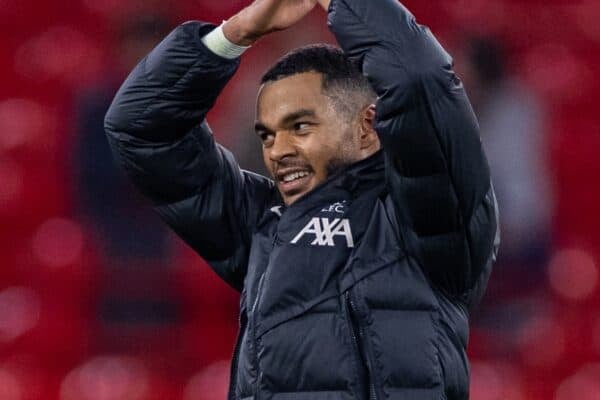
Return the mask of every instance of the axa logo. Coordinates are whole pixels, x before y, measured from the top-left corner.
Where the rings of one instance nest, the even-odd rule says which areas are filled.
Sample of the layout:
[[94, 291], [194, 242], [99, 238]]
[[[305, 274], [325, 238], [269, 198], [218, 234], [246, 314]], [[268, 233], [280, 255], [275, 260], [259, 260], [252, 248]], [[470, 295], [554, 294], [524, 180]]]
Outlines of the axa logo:
[[314, 240], [310, 243], [311, 245], [326, 246], [335, 246], [335, 240], [336, 236], [344, 238], [346, 242], [347, 247], [351, 248], [354, 247], [354, 242], [349, 221], [348, 219], [335, 218], [335, 219], [313, 217], [310, 221], [294, 238], [291, 242], [293, 244], [297, 243], [305, 235], [314, 236]]

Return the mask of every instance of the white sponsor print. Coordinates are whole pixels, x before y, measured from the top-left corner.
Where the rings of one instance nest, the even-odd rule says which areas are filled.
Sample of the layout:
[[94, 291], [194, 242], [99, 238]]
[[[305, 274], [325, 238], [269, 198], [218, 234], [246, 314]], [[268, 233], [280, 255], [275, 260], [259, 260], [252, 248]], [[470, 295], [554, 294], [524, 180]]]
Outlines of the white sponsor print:
[[291, 242], [293, 244], [297, 243], [305, 234], [314, 235], [314, 240], [310, 243], [311, 245], [326, 246], [335, 246], [334, 238], [337, 236], [341, 236], [345, 238], [347, 247], [351, 248], [354, 247], [354, 242], [349, 221], [348, 219], [344, 219], [336, 218], [332, 220], [328, 218], [322, 218], [314, 217], [300, 232]]

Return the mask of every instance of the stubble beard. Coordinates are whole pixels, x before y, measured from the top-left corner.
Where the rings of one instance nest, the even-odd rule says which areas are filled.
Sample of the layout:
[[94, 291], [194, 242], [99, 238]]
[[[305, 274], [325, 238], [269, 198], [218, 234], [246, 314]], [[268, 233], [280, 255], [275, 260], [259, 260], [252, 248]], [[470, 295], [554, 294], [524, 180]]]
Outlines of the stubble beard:
[[353, 163], [354, 162], [344, 158], [333, 158], [327, 163], [326, 168], [327, 176], [330, 177], [340, 172]]
[[336, 155], [329, 160], [326, 165], [326, 170], [328, 178], [338, 173], [352, 164], [358, 161], [360, 161], [354, 151], [351, 140], [351, 136], [348, 132], [344, 137], [344, 139], [338, 144], [337, 149], [339, 149]]

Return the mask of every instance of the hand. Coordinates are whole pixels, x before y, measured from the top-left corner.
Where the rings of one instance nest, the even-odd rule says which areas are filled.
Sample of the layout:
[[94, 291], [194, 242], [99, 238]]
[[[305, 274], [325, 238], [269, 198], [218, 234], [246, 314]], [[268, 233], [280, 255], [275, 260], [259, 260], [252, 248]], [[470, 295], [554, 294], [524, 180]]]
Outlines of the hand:
[[328, 11], [331, 0], [317, 0], [318, 2], [322, 7], [325, 11]]
[[248, 46], [260, 38], [260, 37], [272, 32], [286, 29], [296, 23], [311, 11], [317, 3], [317, 0], [255, 0], [252, 4], [242, 10], [226, 22], [223, 27], [224, 35], [232, 42], [239, 45]]

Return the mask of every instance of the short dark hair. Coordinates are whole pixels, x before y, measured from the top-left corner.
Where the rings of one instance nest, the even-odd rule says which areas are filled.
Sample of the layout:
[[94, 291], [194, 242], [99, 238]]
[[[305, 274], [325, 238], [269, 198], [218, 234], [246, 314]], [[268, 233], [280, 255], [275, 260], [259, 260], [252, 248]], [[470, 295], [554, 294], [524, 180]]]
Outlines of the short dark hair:
[[322, 84], [323, 93], [330, 98], [338, 111], [354, 114], [360, 108], [374, 101], [376, 96], [366, 77], [361, 72], [356, 63], [352, 61], [344, 54], [342, 50], [334, 46], [326, 44], [313, 44], [296, 49], [283, 56], [261, 77], [261, 84], [272, 82], [297, 74], [309, 72], [321, 73], [323, 77]]

